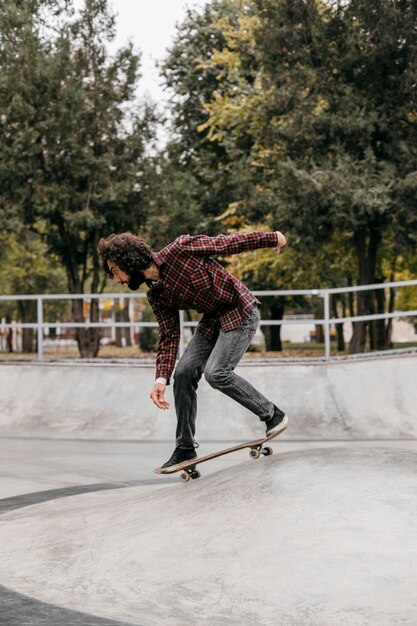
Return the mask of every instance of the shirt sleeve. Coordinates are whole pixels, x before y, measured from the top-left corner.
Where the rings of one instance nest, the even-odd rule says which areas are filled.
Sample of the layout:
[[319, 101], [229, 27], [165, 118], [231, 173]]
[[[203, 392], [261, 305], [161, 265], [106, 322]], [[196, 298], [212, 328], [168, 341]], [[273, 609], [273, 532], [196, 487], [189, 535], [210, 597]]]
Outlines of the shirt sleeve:
[[278, 244], [278, 236], [276, 232], [253, 232], [249, 233], [236, 233], [229, 235], [220, 234], [214, 237], [210, 237], [205, 235], [198, 235], [194, 236], [188, 235], [184, 235], [178, 239], [181, 250], [193, 256], [202, 256], [215, 254], [224, 255], [229, 255], [262, 248], [276, 247]]
[[160, 309], [157, 304], [153, 299], [148, 299], [159, 324], [159, 332], [160, 338], [157, 352], [156, 365], [156, 378], [165, 378], [167, 386], [169, 384], [171, 375], [174, 369], [177, 355], [180, 337], [179, 311], [171, 309]]

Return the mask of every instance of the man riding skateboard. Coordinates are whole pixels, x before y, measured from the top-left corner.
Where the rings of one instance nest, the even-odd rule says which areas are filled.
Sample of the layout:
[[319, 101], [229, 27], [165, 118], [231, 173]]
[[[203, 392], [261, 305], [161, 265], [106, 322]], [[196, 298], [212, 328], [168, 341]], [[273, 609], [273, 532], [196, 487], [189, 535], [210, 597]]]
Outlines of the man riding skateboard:
[[233, 371], [249, 346], [259, 324], [259, 302], [246, 286], [211, 257], [211, 255], [229, 255], [262, 248], [274, 248], [278, 254], [287, 240], [281, 232], [251, 232], [211, 237], [204, 235], [182, 235], [157, 253], [141, 238], [129, 233], [109, 236], [98, 243], [99, 258], [105, 274], [120, 284], [127, 284], [130, 289], [137, 290], [144, 281], [148, 285], [147, 297], [158, 321], [160, 338], [156, 361], [156, 378], [150, 396], [156, 406], [165, 410], [169, 408], [165, 393], [175, 366], [180, 336], [179, 310], [192, 309], [203, 314], [196, 331], [187, 346], [175, 369], [173, 390], [177, 419], [176, 446], [171, 458], [161, 467], [166, 468], [196, 458], [195, 427], [197, 407], [197, 387], [203, 373], [209, 384], [235, 400], [258, 416], [265, 426], [267, 436], [284, 431], [289, 420], [283, 412], [248, 382]]

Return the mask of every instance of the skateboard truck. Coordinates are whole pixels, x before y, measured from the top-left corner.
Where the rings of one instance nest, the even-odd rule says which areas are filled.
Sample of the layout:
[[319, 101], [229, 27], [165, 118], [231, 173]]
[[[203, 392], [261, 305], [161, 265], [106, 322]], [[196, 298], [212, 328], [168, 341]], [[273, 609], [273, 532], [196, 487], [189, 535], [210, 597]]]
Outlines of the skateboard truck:
[[201, 475], [201, 474], [198, 470], [190, 468], [181, 471], [180, 474], [180, 480], [183, 482], [187, 482], [191, 479], [196, 479], [202, 476]]
[[259, 447], [255, 447], [251, 448], [249, 454], [250, 458], [254, 459], [258, 459], [259, 458], [261, 454], [265, 456], [269, 456], [273, 454], [273, 449], [268, 446], [264, 447], [260, 446]]

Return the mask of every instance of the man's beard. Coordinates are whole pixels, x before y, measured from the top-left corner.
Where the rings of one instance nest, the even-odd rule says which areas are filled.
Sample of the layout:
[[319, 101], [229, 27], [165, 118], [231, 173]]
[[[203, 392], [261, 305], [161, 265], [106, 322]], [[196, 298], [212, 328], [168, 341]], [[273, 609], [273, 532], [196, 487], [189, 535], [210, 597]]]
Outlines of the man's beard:
[[129, 277], [128, 284], [129, 289], [134, 290], [138, 290], [141, 285], [145, 282], [145, 277], [143, 272], [138, 270], [133, 270], [135, 271], [132, 271]]

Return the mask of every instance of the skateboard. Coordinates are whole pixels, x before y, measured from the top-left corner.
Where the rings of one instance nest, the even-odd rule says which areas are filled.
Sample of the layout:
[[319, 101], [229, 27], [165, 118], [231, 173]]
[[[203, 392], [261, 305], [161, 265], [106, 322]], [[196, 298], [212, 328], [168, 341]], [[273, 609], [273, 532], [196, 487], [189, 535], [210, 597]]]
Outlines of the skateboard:
[[180, 472], [180, 481], [187, 482], [191, 479], [196, 479], [201, 476], [200, 472], [194, 466], [210, 460], [242, 449], [249, 448], [249, 455], [251, 459], [258, 459], [261, 455], [268, 456], [273, 454], [273, 449], [268, 446], [264, 446], [265, 443], [271, 440], [283, 432], [287, 426], [285, 426], [282, 430], [267, 437], [245, 442], [226, 449], [203, 456], [195, 458], [167, 468], [158, 467], [153, 470], [158, 474], [170, 474]]

